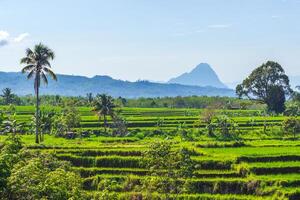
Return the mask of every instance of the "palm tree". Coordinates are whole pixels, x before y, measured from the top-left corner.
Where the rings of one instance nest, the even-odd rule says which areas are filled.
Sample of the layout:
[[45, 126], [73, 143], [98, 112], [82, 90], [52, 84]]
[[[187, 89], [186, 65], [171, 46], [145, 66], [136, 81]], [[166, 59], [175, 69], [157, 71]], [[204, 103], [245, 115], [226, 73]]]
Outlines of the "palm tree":
[[108, 96], [104, 94], [97, 94], [94, 100], [94, 106], [93, 111], [96, 111], [100, 121], [102, 116], [103, 116], [104, 128], [106, 133], [107, 124], [107, 120], [106, 116], [108, 115], [112, 117], [114, 116], [114, 108], [116, 107], [111, 96]]
[[86, 96], [87, 100], [89, 105], [91, 105], [93, 101], [93, 94], [91, 93], [87, 93]]
[[4, 88], [2, 91], [3, 94], [1, 96], [4, 100], [4, 104], [7, 105], [11, 104], [13, 102], [13, 98], [14, 96], [11, 89], [9, 88]]
[[55, 56], [53, 51], [46, 46], [40, 43], [37, 45], [35, 45], [33, 50], [29, 48], [26, 51], [26, 55], [25, 57], [21, 59], [21, 64], [25, 64], [26, 66], [22, 69], [22, 73], [28, 73], [27, 76], [28, 79], [34, 78], [34, 88], [36, 96], [36, 143], [39, 143], [39, 91], [41, 80], [46, 84], [48, 84], [48, 80], [46, 75], [49, 75], [53, 80], [57, 81], [57, 78], [53, 71], [49, 68], [51, 68], [50, 60], [53, 60]]

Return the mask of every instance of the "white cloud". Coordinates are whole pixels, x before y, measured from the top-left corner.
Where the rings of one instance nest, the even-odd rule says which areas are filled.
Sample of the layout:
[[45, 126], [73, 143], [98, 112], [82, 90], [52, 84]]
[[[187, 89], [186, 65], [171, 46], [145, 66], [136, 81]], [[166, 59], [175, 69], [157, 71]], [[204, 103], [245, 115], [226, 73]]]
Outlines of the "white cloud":
[[15, 43], [19, 43], [24, 41], [29, 35], [29, 33], [24, 33], [20, 34], [16, 37], [11, 37], [9, 33], [9, 32], [1, 30], [0, 31], [0, 47], [6, 46], [7, 45], [13, 42]]
[[209, 25], [208, 28], [219, 29], [223, 29], [228, 28], [232, 26], [231, 24], [212, 24], [214, 25]]
[[14, 38], [14, 42], [18, 42], [16, 43], [21, 42], [29, 36], [29, 33], [23, 33], [18, 36]]
[[272, 15], [271, 18], [274, 19], [278, 19], [282, 17], [278, 15], [277, 15]]
[[6, 31], [1, 31], [0, 29], [0, 47], [7, 45], [9, 42], [9, 33]]

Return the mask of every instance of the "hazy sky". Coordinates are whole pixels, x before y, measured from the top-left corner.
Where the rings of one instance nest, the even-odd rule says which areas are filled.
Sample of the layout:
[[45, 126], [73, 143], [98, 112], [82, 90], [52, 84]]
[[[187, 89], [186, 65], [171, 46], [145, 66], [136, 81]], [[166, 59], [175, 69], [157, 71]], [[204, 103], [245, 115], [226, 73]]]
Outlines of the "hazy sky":
[[0, 0], [0, 71], [20, 71], [19, 60], [24, 54], [25, 49], [41, 41], [53, 49], [56, 53], [56, 58], [53, 64], [53, 69], [58, 73], [83, 75], [92, 76], [97, 74], [102, 75], [109, 75], [115, 78], [130, 80], [144, 79], [160, 81], [164, 81], [179, 74], [190, 70], [200, 62], [206, 62], [212, 65], [222, 81], [231, 82], [243, 79], [252, 69], [267, 60], [275, 60], [282, 64], [288, 75], [300, 75], [300, 0], [135, 0], [36, 0]]

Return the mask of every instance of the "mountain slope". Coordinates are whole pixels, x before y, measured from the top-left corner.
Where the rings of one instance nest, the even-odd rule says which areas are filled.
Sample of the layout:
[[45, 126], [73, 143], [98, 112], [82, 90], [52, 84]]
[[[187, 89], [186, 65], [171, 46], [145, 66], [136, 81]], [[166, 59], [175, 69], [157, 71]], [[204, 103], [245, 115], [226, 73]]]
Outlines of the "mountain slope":
[[[106, 93], [115, 97], [121, 96], [130, 98], [145, 97], [181, 96], [199, 95], [216, 96], [234, 96], [234, 90], [209, 87], [189, 86], [177, 84], [172, 84], [154, 83], [146, 81], [131, 82], [114, 79], [108, 76], [95, 76], [91, 78], [82, 76], [64, 75], [58, 75], [58, 82], [55, 82], [49, 79], [49, 85], [41, 87], [41, 94], [57, 94], [67, 96], [85, 96], [87, 92], [98, 93]], [[3, 88], [8, 87], [12, 89], [15, 94], [22, 95], [33, 94], [33, 80], [27, 80], [25, 75], [17, 72], [0, 72], [0, 90]]]
[[185, 73], [175, 78], [170, 79], [167, 83], [176, 83], [185, 85], [202, 86], [210, 86], [220, 88], [227, 88], [227, 86], [221, 82], [214, 70], [211, 68], [209, 64], [205, 63], [202, 63], [198, 65], [190, 72], [189, 73]]

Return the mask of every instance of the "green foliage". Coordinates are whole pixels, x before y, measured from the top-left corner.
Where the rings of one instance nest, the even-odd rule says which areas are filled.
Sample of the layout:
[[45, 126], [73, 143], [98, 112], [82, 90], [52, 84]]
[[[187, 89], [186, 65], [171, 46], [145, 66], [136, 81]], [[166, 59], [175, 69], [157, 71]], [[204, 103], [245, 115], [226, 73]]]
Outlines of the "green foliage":
[[13, 94], [11, 89], [9, 88], [4, 88], [2, 91], [2, 95], [0, 95], [0, 97], [3, 99], [0, 99], [0, 106], [1, 104], [4, 105], [8, 105], [13, 104], [20, 105], [20, 99], [17, 95]]
[[115, 115], [114, 110], [115, 106], [113, 98], [104, 94], [97, 94], [94, 100], [94, 105], [93, 112], [94, 110], [97, 114], [100, 120], [103, 115], [104, 127], [106, 132], [107, 124], [107, 116], [111, 116], [113, 119], [114, 113]]
[[10, 135], [5, 141], [0, 153], [0, 199], [4, 198], [5, 196], [9, 195], [9, 192], [7, 184], [8, 180], [7, 181], [8, 177], [10, 177], [13, 166], [18, 162], [20, 158], [18, 154], [22, 147], [22, 144], [19, 137], [14, 135]]
[[82, 197], [80, 190], [81, 186], [80, 177], [74, 173], [69, 171], [71, 167], [65, 162], [59, 161], [52, 156], [48, 154], [34, 154], [27, 152], [23, 152], [22, 161], [18, 162], [13, 168], [10, 176], [8, 179], [8, 186], [11, 199], [54, 199], [67, 199], [71, 198], [76, 199], [81, 199]]
[[80, 114], [77, 109], [73, 104], [72, 104], [63, 108], [62, 112], [67, 129], [70, 130], [73, 128], [79, 127], [81, 119]]
[[62, 136], [67, 132], [68, 128], [66, 120], [64, 116], [64, 115], [60, 114], [62, 115], [57, 115], [53, 117], [53, 120], [51, 130], [51, 134], [57, 135], [58, 136]]
[[283, 88], [282, 86], [273, 86], [273, 85], [269, 87], [266, 101], [268, 102], [268, 110], [269, 112], [282, 113], [285, 111], [285, 100], [286, 102], [285, 93], [286, 93]]
[[239, 131], [239, 127], [237, 123], [233, 120], [227, 116], [225, 115], [221, 116], [218, 116], [216, 119], [215, 125], [220, 131], [221, 136], [224, 138], [235, 138], [237, 135], [237, 131]]
[[246, 97], [250, 99], [256, 98], [256, 100], [266, 103], [269, 111], [274, 111], [272, 112], [280, 113], [284, 111], [285, 94], [286, 96], [292, 93], [289, 82], [289, 79], [287, 75], [285, 75], [284, 69], [277, 63], [272, 61], [268, 61], [268, 62], [255, 69], [242, 83], [236, 87], [236, 92], [239, 97]]
[[215, 127], [213, 123], [213, 119], [215, 118], [216, 114], [216, 112], [214, 108], [213, 107], [209, 107], [207, 108], [202, 112], [201, 119], [203, 122], [207, 124], [206, 127], [208, 131], [208, 135], [210, 136], [214, 136], [214, 133], [213, 132]]
[[283, 130], [284, 128], [285, 132], [292, 133], [293, 133], [295, 139], [296, 137], [296, 133], [300, 132], [300, 120], [294, 117], [291, 117], [286, 119], [282, 122]]
[[178, 194], [186, 188], [181, 186], [186, 184], [179, 178], [185, 178], [192, 177], [194, 172], [194, 162], [191, 160], [190, 155], [188, 150], [184, 148], [177, 151], [172, 150], [171, 143], [163, 141], [164, 142], [155, 142], [150, 145], [148, 150], [146, 151], [144, 155], [146, 167], [149, 169], [149, 174], [151, 177], [145, 179], [144, 183], [144, 187], [146, 190], [151, 192], [156, 191], [166, 195], [166, 198], [168, 198], [170, 193]]
[[23, 123], [19, 123], [16, 119], [16, 114], [12, 115], [10, 115], [7, 120], [6, 120], [1, 123], [3, 123], [2, 127], [3, 125], [3, 130], [2, 132], [6, 134], [9, 133], [13, 133], [11, 134], [16, 135], [18, 133], [22, 132], [24, 124]]
[[27, 79], [31, 79], [34, 78], [34, 89], [36, 96], [36, 132], [36, 137], [35, 139], [36, 143], [39, 143], [41, 137], [39, 131], [40, 131], [40, 127], [39, 123], [40, 119], [39, 115], [40, 113], [39, 105], [40, 107], [39, 90], [42, 81], [44, 84], [48, 84], [48, 80], [47, 75], [49, 75], [53, 80], [57, 81], [57, 77], [51, 69], [50, 59], [51, 60], [53, 60], [55, 56], [53, 51], [49, 48], [41, 43], [40, 43], [36, 45], [35, 45], [33, 50], [29, 48], [27, 49], [26, 50], [25, 57], [23, 57], [20, 61], [20, 63], [25, 65], [25, 67], [20, 71], [23, 73], [28, 73], [27, 75]]
[[127, 123], [127, 122], [122, 116], [118, 115], [114, 115], [113, 119], [113, 123], [112, 125], [113, 133], [112, 131], [113, 136], [120, 136], [122, 137], [128, 134]]
[[298, 104], [298, 102], [292, 102], [288, 104], [284, 113], [284, 115], [289, 116], [300, 116], [300, 100]]
[[45, 123], [49, 127], [50, 124], [51, 128], [51, 133], [52, 133], [58, 136], [65, 136], [67, 132], [73, 130], [71, 129], [76, 128], [80, 126], [81, 118], [81, 116], [76, 107], [71, 104], [66, 106], [62, 109], [61, 114], [57, 115], [57, 114], [52, 116], [49, 120], [49, 122]]

